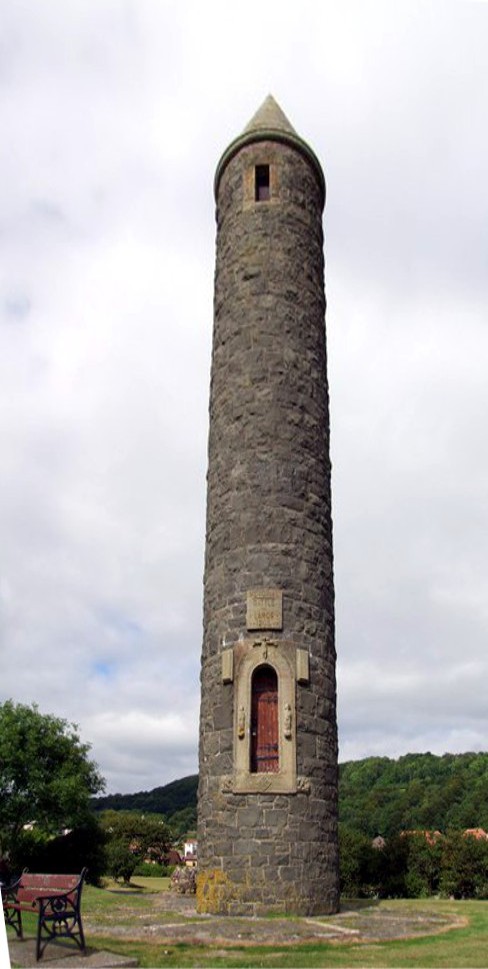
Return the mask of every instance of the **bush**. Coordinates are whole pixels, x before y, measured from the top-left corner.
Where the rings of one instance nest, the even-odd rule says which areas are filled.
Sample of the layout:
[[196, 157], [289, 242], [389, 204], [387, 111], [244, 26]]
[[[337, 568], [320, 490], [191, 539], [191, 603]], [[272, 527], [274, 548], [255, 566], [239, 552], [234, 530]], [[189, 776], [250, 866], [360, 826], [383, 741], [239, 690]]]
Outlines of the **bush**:
[[35, 826], [32, 830], [22, 831], [16, 842], [8, 865], [13, 872], [19, 873], [26, 867], [32, 872], [53, 873], [80, 873], [83, 868], [88, 868], [87, 882], [99, 886], [101, 877], [105, 872], [107, 863], [105, 846], [106, 838], [96, 819], [90, 816], [85, 823], [78, 826], [65, 835], [51, 837]]

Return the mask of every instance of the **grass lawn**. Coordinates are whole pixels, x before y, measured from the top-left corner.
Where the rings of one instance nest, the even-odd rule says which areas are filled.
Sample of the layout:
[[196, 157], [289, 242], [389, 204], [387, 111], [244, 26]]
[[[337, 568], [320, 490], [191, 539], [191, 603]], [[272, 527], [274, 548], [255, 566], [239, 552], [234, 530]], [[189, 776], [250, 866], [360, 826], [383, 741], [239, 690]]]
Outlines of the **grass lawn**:
[[[162, 941], [140, 940], [131, 930], [137, 921], [141, 935], [141, 917], [147, 912], [147, 919], [142, 919], [143, 936], [145, 924], [162, 924], [169, 919], [173, 924], [189, 918], [174, 912], [165, 912], [158, 893], [167, 889], [168, 879], [136, 878], [129, 889], [108, 882], [103, 889], [85, 888], [82, 904], [88, 945], [136, 957], [142, 967], [243, 967], [346, 967], [438, 967], [488, 969], [488, 901], [404, 900], [375, 903], [376, 916], [383, 911], [393, 920], [407, 914], [449, 915], [465, 921], [464, 926], [433, 935], [395, 941], [358, 941], [300, 943], [289, 945], [259, 945], [242, 945], [237, 938], [233, 944], [166, 944]], [[125, 939], [110, 934], [110, 925], [128, 928]], [[35, 924], [29, 916], [26, 922], [26, 934], [35, 934]], [[92, 934], [87, 925], [93, 926]], [[348, 924], [347, 916], [343, 924]]]

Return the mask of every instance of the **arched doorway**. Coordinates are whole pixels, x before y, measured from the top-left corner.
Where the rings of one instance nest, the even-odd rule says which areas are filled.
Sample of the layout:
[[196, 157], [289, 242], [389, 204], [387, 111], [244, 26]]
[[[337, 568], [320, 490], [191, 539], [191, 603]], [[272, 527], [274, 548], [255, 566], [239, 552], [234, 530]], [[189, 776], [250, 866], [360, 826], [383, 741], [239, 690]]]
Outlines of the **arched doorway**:
[[279, 773], [279, 727], [278, 704], [278, 679], [276, 671], [270, 665], [261, 665], [255, 669], [252, 677], [251, 690], [251, 730], [250, 773]]

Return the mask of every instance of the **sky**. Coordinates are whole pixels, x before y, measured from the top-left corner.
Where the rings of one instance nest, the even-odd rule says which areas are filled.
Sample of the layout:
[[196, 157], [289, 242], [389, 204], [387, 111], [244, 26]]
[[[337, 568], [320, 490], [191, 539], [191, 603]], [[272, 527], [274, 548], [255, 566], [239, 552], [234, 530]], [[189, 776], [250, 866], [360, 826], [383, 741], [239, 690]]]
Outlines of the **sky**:
[[148, 790], [197, 771], [206, 461], [215, 233], [213, 178], [218, 159], [270, 92], [322, 162], [328, 187], [324, 218], [332, 456], [340, 761], [427, 751], [437, 753], [488, 750], [488, 448], [488, 206], [487, 179], [488, 3], [465, 0], [267, 1], [247, 0], [1, 0], [0, 33], [0, 580], [0, 695], [77, 723], [112, 793]]

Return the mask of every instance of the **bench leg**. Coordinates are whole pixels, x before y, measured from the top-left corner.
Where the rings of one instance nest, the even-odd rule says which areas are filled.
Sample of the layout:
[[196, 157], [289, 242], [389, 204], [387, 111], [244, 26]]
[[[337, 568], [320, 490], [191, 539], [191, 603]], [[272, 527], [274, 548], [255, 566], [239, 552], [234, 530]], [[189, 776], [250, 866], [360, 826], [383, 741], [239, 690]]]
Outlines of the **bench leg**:
[[42, 957], [44, 951], [49, 942], [63, 940], [72, 940], [80, 949], [86, 955], [86, 948], [83, 928], [80, 914], [74, 920], [72, 914], [68, 915], [66, 919], [61, 918], [57, 919], [47, 918], [42, 918], [41, 913], [38, 918], [37, 929], [36, 952], [36, 960], [39, 961]]
[[23, 932], [21, 910], [16, 908], [10, 908], [5, 905], [4, 910], [5, 924], [11, 926], [15, 931], [18, 938], [23, 939]]
[[36, 960], [39, 961], [41, 957], [42, 953], [41, 944], [41, 919], [39, 916], [37, 926], [36, 953]]
[[86, 947], [83, 927], [81, 918], [81, 914], [78, 919], [79, 933], [80, 938], [79, 943], [82, 953], [86, 954]]

